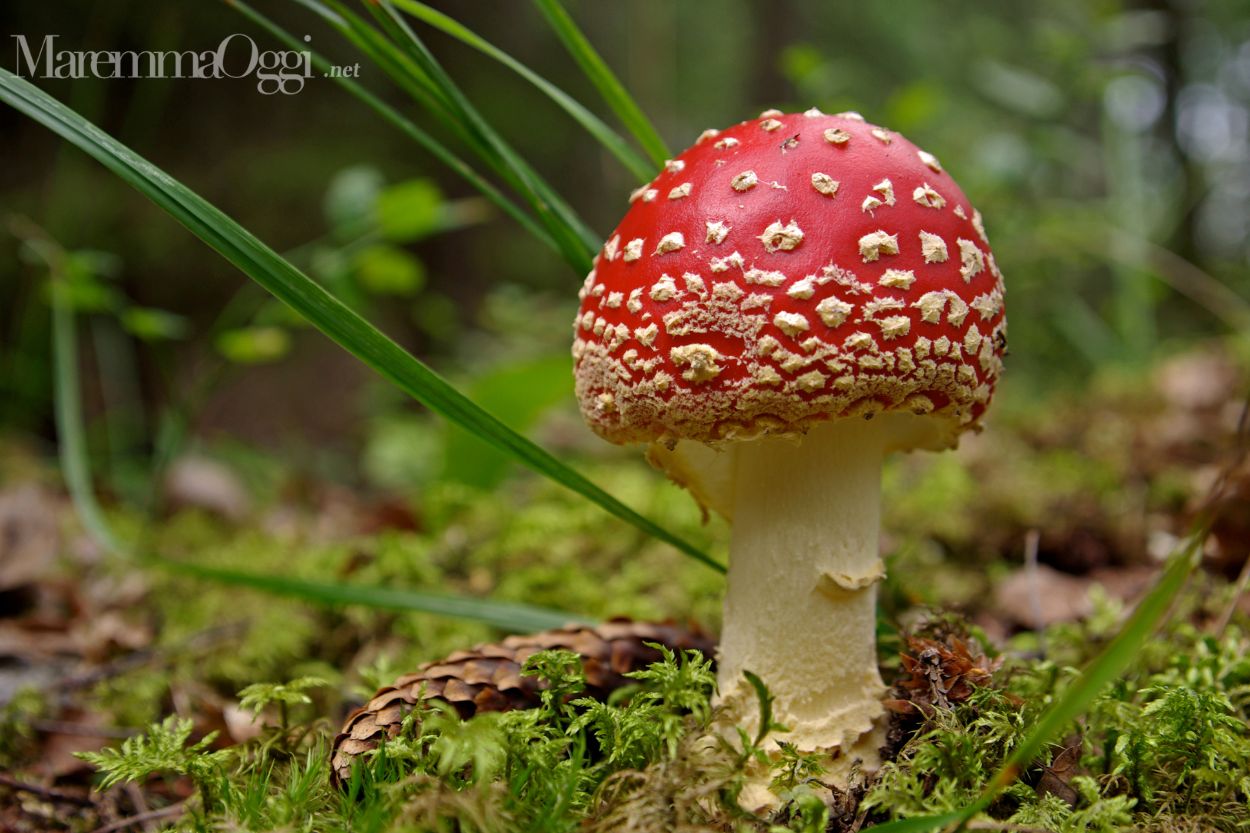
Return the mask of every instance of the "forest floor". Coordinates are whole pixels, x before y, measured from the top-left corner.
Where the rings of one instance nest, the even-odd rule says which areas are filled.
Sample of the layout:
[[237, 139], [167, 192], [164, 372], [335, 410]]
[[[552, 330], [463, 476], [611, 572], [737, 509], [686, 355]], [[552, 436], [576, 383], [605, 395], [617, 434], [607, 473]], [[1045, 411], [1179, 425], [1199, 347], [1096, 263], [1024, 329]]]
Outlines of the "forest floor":
[[[764, 764], [752, 745], [717, 743], [708, 731], [712, 674], [696, 656], [662, 658], [606, 706], [585, 697], [595, 686], [566, 653], [544, 652], [524, 668], [550, 692], [524, 711], [461, 720], [434, 706], [403, 722], [398, 737], [365, 760], [343, 788], [330, 783], [330, 744], [348, 712], [404, 672], [457, 650], [501, 639], [502, 630], [481, 622], [358, 606], [334, 607], [217, 583], [169, 565], [186, 562], [298, 579], [438, 590], [559, 609], [594, 621], [617, 617], [718, 630], [722, 577], [542, 480], [520, 474], [487, 491], [441, 481], [401, 495], [354, 489], [231, 450], [212, 449], [178, 460], [167, 474], [159, 513], [151, 518], [105, 500], [112, 524], [167, 561], [134, 561], [108, 554], [83, 531], [46, 451], [9, 437], [0, 444], [0, 830], [844, 830], [957, 809], [973, 802], [1040, 715], [1108, 642], [1206, 508], [1211, 512], [1201, 565], [1158, 632], [1125, 673], [971, 824], [981, 830], [1233, 830], [1250, 828], [1250, 600], [1244, 591], [1250, 550], [1250, 466], [1238, 446], [1248, 365], [1216, 343], [1143, 371], [1105, 374], [1079, 395], [1004, 397], [986, 429], [950, 454], [900, 456], [886, 468], [883, 546], [890, 572], [881, 592], [881, 664], [895, 707], [886, 767], [843, 790], [823, 784], [819, 762], [785, 749]], [[728, 530], [625, 452], [587, 452], [578, 464], [609, 491], [712, 552], [723, 552]], [[782, 808], [766, 818], [737, 808], [742, 779], [766, 767]]]

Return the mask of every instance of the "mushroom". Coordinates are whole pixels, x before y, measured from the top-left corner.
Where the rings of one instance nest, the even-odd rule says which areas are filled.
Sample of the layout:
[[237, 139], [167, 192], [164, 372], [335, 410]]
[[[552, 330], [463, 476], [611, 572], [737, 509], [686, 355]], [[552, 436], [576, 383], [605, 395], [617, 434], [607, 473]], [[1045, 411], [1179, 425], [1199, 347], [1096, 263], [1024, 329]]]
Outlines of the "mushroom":
[[825, 115], [813, 110], [803, 114], [769, 113], [725, 130], [708, 132], [644, 187], [671, 198], [634, 202], [597, 257], [583, 287], [573, 349], [577, 394], [584, 417], [599, 435], [616, 443], [648, 443], [650, 460], [733, 525], [719, 664], [719, 695], [726, 721], [751, 726], [757, 709], [743, 670], [756, 672], [775, 696], [775, 717], [790, 729], [782, 738], [802, 750], [840, 750], [872, 766], [871, 733], [883, 712], [875, 639], [876, 586], [885, 573], [878, 549], [882, 458], [894, 450], [953, 448], [962, 432], [977, 427], [1001, 371], [1005, 342], [1003, 287], [979, 214], [933, 156], [855, 114]]

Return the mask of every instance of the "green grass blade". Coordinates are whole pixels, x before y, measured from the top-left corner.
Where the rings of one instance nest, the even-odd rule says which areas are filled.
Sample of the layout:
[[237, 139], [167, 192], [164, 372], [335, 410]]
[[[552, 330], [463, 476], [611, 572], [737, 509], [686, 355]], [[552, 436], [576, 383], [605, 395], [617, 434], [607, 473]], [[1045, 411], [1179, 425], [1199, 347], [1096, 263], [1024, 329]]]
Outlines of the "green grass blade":
[[[470, 184], [527, 231], [557, 253], [562, 253], [560, 247], [546, 230], [463, 160], [450, 151], [440, 142], [354, 80], [333, 74], [330, 78], [378, 114], [386, 121], [423, 147], [429, 153]], [[229, 4], [250, 20], [263, 28], [291, 49], [309, 51], [314, 66], [324, 73], [329, 73], [331, 63], [294, 36], [240, 0], [230, 0]], [[569, 264], [579, 269], [581, 260]]]
[[[387, 0], [369, 0], [368, 7], [384, 30], [427, 75], [432, 78], [444, 99], [449, 102], [454, 117], [468, 127], [519, 179], [536, 206], [550, 212], [561, 221], [563, 227], [571, 231], [585, 248], [589, 269], [589, 260], [601, 245], [602, 238], [586, 226], [572, 209], [550, 186], [501, 136], [486, 120], [438, 62], [421, 39]], [[337, 6], [341, 0], [325, 0]]]
[[[564, 257], [579, 275], [589, 270], [598, 241], [576, 216], [537, 176], [520, 157], [506, 158], [472, 127], [449, 99], [442, 85], [435, 83], [423, 67], [375, 28], [335, 0], [293, 0], [298, 4], [312, 11], [338, 31], [455, 136], [473, 150], [489, 167], [530, 205], [557, 244]], [[373, 9], [376, 15], [389, 20], [379, 9]], [[530, 172], [529, 181], [523, 175], [524, 171]]]
[[877, 833], [924, 833], [945, 828], [949, 825], [960, 823], [964, 820], [964, 810], [958, 810], [939, 815], [901, 819], [883, 823], [865, 829]]
[[[370, 26], [358, 15], [332, 0], [292, 0], [298, 5], [312, 12], [337, 31], [350, 43], [387, 73], [395, 82], [419, 104], [463, 141], [472, 144], [475, 137], [459, 122], [452, 117], [450, 105], [424, 70], [401, 52], [374, 27]], [[493, 165], [499, 160], [485, 159]]]
[[[529, 166], [517, 157], [510, 161], [476, 131], [448, 99], [443, 89], [433, 82], [422, 67], [375, 28], [335, 0], [293, 0], [316, 13], [380, 68], [435, 119], [472, 150], [497, 175], [532, 207], [562, 256], [578, 274], [588, 272], [596, 245], [588, 244], [582, 237], [591, 237], [566, 205], [567, 216], [561, 215], [555, 208], [564, 204], [547, 189], [545, 195], [541, 193], [543, 185], [534, 186], [535, 173], [528, 181], [522, 174]], [[374, 10], [378, 15], [389, 21], [380, 11]]]
[[[81, 417], [82, 413], [77, 356], [78, 350], [73, 311], [54, 285], [51, 295], [55, 415], [60, 463], [66, 485], [81, 521], [91, 536], [109, 551], [119, 551], [119, 543], [108, 524], [96, 500], [89, 469], [87, 445]], [[55, 264], [49, 263], [53, 282], [58, 280], [58, 270]]]
[[1192, 572], [1199, 564], [1206, 533], [1202, 530], [1192, 534], [1185, 546], [1172, 555], [1164, 571], [1151, 590], [1141, 601], [1114, 638], [1053, 705], [1042, 716], [1034, 728], [1018, 746], [991, 783], [986, 800], [1011, 783], [1063, 729], [1083, 713], [1105, 687], [1130, 667], [1142, 648], [1163, 620]]
[[534, 0], [572, 56], [618, 117], [644, 149], [658, 168], [672, 155], [652, 124], [582, 32], [558, 0]]
[[565, 464], [467, 399], [445, 380], [211, 204], [53, 98], [7, 70], [0, 68], [0, 100], [29, 116], [90, 155], [149, 198], [250, 277], [371, 368], [429, 408], [510, 455], [529, 468], [578, 493], [647, 534], [722, 572], [724, 568], [696, 547], [634, 511]]
[[362, 584], [324, 582], [221, 568], [163, 558], [153, 559], [155, 565], [174, 573], [327, 605], [360, 605], [368, 608], [428, 613], [481, 622], [509, 631], [522, 633], [557, 628], [572, 624], [597, 624], [593, 620], [553, 610], [523, 604]]
[[522, 77], [550, 98], [595, 138], [642, 182], [649, 181], [656, 174], [656, 167], [631, 148], [615, 131], [573, 98], [522, 63], [484, 39], [458, 21], [417, 0], [390, 0], [397, 8], [496, 60]]

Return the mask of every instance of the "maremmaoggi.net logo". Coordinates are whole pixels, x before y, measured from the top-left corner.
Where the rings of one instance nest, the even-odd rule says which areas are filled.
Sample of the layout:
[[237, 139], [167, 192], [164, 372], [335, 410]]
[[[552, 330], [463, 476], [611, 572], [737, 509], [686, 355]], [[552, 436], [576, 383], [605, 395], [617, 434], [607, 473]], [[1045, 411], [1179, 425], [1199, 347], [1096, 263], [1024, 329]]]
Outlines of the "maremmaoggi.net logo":
[[[252, 38], [245, 34], [238, 33], [227, 36], [212, 50], [156, 51], [152, 50], [90, 51], [57, 49], [58, 35], [48, 35], [33, 43], [24, 35], [13, 35], [16, 45], [16, 74], [34, 78], [65, 79], [132, 79], [149, 78], [172, 79], [238, 79], [255, 77], [259, 93], [292, 95], [303, 91], [307, 79], [314, 77], [311, 52], [305, 51], [262, 50]], [[359, 73], [359, 64], [352, 66], [331, 67], [328, 76], [356, 77]]]

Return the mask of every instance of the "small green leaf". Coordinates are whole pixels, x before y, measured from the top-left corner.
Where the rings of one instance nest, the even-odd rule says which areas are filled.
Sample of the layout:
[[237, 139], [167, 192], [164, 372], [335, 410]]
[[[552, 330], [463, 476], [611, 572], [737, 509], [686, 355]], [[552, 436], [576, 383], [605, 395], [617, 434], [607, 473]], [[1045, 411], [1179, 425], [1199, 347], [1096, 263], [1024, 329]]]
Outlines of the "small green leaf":
[[201, 785], [219, 775], [232, 754], [230, 750], [210, 751], [210, 747], [218, 732], [211, 732], [200, 740], [188, 745], [194, 726], [193, 721], [170, 714], [162, 723], [150, 725], [146, 733], [127, 738], [119, 748], [107, 748], [99, 752], [74, 753], [80, 758], [95, 766], [102, 773], [101, 788], [106, 789], [121, 783], [143, 781], [155, 774], [187, 774]]
[[171, 340], [184, 338], [189, 330], [188, 321], [182, 316], [159, 309], [133, 306], [122, 311], [119, 317], [123, 327], [134, 336], [145, 341]]
[[749, 670], [744, 670], [743, 674], [756, 693], [760, 711], [760, 719], [758, 732], [753, 745], [759, 747], [767, 735], [775, 729], [783, 731], [787, 728], [773, 721], [773, 709], [774, 697], [760, 677]]
[[355, 257], [356, 279], [367, 292], [377, 295], [411, 296], [417, 294], [425, 284], [425, 272], [423, 264], [412, 254], [395, 246], [375, 245], [361, 250]]
[[876, 833], [928, 833], [928, 831], [941, 830], [950, 825], [967, 820], [971, 816], [965, 816], [965, 811], [958, 810], [939, 815], [910, 818], [891, 821], [878, 825], [874, 825], [871, 829]]
[[225, 331], [219, 335], [216, 341], [216, 349], [229, 361], [240, 364], [261, 364], [279, 360], [290, 351], [290, 335], [285, 329], [269, 326], [256, 326]]
[[[567, 401], [573, 361], [566, 351], [559, 354], [527, 361], [505, 364], [478, 376], [469, 387], [470, 397], [483, 407], [499, 415], [500, 419], [513, 430], [525, 432], [534, 427], [543, 416], [558, 404]], [[446, 425], [442, 478], [484, 489], [497, 485], [514, 466], [514, 459], [472, 433], [453, 425]]]
[[310, 689], [328, 686], [328, 682], [322, 678], [308, 676], [295, 679], [287, 683], [258, 683], [250, 685], [238, 692], [239, 704], [242, 709], [250, 710], [256, 717], [269, 705], [275, 703], [286, 705], [304, 705], [312, 703], [312, 699], [305, 693]]
[[54, 304], [60, 305], [79, 313], [89, 313], [110, 312], [122, 306], [124, 302], [123, 296], [115, 288], [92, 277], [69, 279], [67, 275], [48, 285], [49, 300]]
[[439, 227], [443, 196], [436, 184], [427, 179], [415, 179], [388, 187], [377, 196], [376, 217], [384, 237], [394, 242], [408, 242], [430, 234]]

